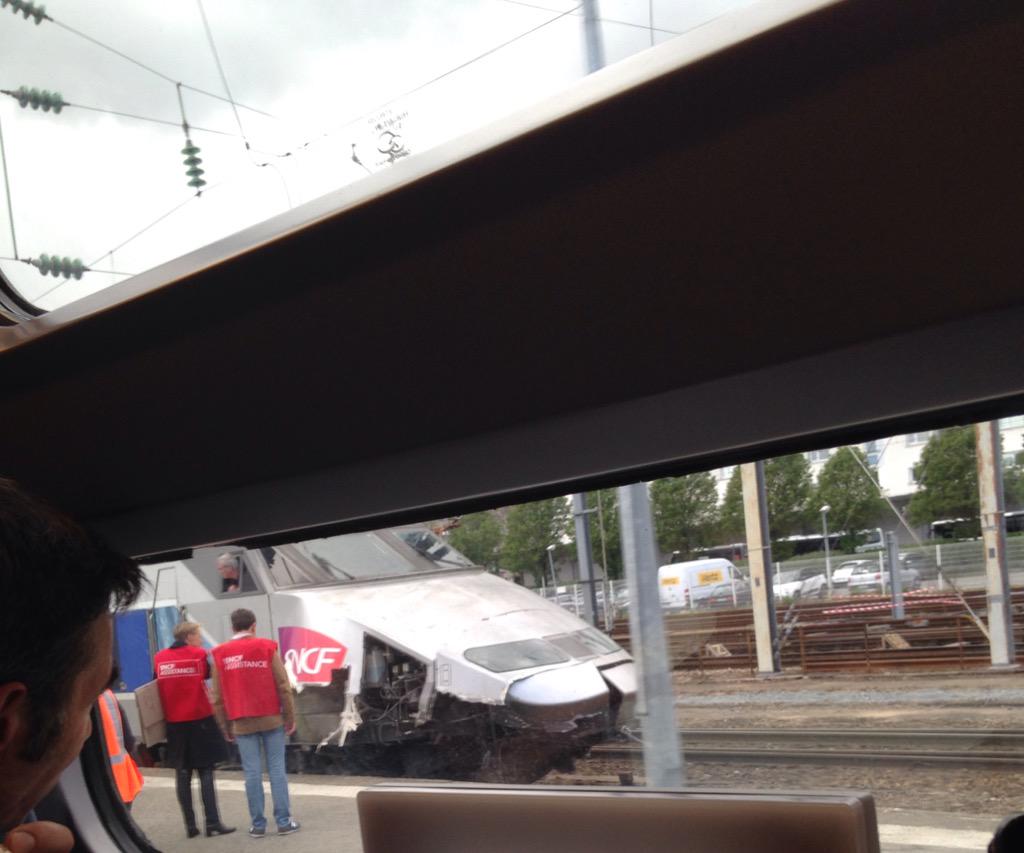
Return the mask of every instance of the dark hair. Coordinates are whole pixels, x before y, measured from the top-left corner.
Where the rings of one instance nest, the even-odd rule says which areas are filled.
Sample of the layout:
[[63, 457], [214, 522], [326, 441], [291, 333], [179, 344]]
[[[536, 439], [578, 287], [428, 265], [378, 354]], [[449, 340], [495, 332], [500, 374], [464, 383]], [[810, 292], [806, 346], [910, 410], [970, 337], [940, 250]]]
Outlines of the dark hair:
[[237, 632], [248, 630], [256, 623], [256, 615], [250, 610], [244, 608], [240, 608], [231, 613], [231, 619], [232, 629]]
[[143, 578], [136, 562], [114, 551], [100, 537], [8, 479], [0, 478], [0, 589], [10, 608], [0, 621], [0, 683], [23, 682], [27, 687], [32, 727], [20, 757], [34, 762], [43, 756], [67, 723], [67, 705], [77, 674], [95, 651], [85, 638], [97, 619], [112, 608], [125, 608], [138, 596]]

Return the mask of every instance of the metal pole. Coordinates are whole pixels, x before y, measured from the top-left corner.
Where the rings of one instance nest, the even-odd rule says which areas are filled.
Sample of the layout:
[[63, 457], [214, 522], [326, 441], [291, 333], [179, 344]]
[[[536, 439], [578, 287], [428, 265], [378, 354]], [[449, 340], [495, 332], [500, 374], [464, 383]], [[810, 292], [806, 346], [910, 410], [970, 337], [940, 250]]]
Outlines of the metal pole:
[[771, 553], [768, 523], [763, 461], [741, 465], [742, 489], [749, 562], [752, 601], [758, 668], [760, 674], [773, 674], [781, 671], [778, 645], [776, 617], [771, 565]]
[[604, 67], [605, 60], [600, 30], [600, 15], [598, 7], [598, 0], [583, 0], [583, 12], [584, 34], [587, 68], [587, 72], [591, 73]]
[[557, 585], [558, 587], [557, 579], [553, 562], [552, 553], [555, 547], [554, 545], [549, 545], [546, 549], [550, 572], [552, 577], [553, 587], [553, 591], [557, 594]]
[[638, 697], [636, 714], [641, 722], [646, 779], [650, 787], [681, 786], [686, 780], [675, 712], [675, 697], [673, 693], [658, 582], [652, 517], [646, 484], [639, 483], [618, 488], [623, 557], [630, 598], [629, 612], [631, 648], [638, 674]]
[[598, 609], [593, 567], [591, 556], [591, 546], [588, 517], [593, 510], [586, 509], [586, 499], [584, 494], [573, 494], [572, 502], [575, 525], [577, 554], [580, 570], [580, 580], [584, 587], [584, 617], [587, 621], [596, 626]]
[[903, 619], [905, 615], [902, 590], [901, 568], [899, 563], [898, 546], [894, 531], [887, 531], [885, 536], [891, 582], [892, 602], [892, 616], [896, 619]]
[[1016, 662], [1007, 561], [1003, 485], [1002, 479], [1000, 435], [997, 421], [975, 424], [979, 492], [987, 583], [988, 624], [990, 637], [990, 659], [993, 667], [1013, 666]]
[[824, 538], [825, 556], [825, 566], [828, 598], [832, 598], [833, 588], [830, 555], [830, 547], [827, 517], [831, 507], [825, 504], [821, 509]]

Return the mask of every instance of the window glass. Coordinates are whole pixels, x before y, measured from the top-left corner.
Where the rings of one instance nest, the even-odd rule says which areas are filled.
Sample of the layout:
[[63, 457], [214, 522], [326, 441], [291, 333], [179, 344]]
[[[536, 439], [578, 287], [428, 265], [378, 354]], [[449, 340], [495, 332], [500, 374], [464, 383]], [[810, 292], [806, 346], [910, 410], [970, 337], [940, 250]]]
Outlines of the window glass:
[[602, 2], [589, 40], [584, 39], [584, 6], [571, 0], [419, 0], [388, 6], [367, 2], [291, 4], [261, 0], [205, 0], [201, 3], [88, 1], [60, 4], [22, 3], [0, 9], [6, 87], [0, 97], [0, 124], [7, 178], [0, 193], [0, 272], [27, 301], [50, 310], [406, 161], [441, 144], [559, 92], [588, 73], [698, 28], [721, 15], [753, 4], [753, 0]]
[[[161, 570], [159, 605], [203, 624], [203, 641], [212, 646], [231, 637], [229, 615], [241, 605], [257, 614], [257, 633], [277, 641], [282, 663], [296, 691], [297, 729], [285, 751], [293, 812], [303, 829], [360, 850], [351, 795], [370, 780], [402, 778], [580, 785], [644, 784], [652, 775], [638, 741], [652, 736], [651, 715], [637, 725], [637, 658], [663, 673], [675, 739], [659, 733], [658, 751], [679, 749], [687, 784], [715, 788], [866, 790], [876, 798], [884, 850], [902, 851], [898, 838], [950, 838], [965, 850], [1020, 805], [1019, 677], [999, 660], [1024, 661], [1021, 584], [1024, 579], [1024, 472], [1015, 463], [1002, 471], [1006, 534], [999, 544], [982, 540], [981, 505], [998, 484], [980, 479], [975, 426], [930, 431], [908, 464], [905, 441], [878, 440], [888, 449], [875, 469], [862, 445], [827, 448], [817, 468], [802, 453], [762, 460], [767, 546], [751, 544], [739, 475], [722, 486], [716, 469], [638, 484], [647, 499], [654, 560], [633, 575], [637, 554], [623, 548], [624, 505], [616, 488], [585, 494], [593, 576], [588, 580], [577, 542], [570, 495], [560, 496], [419, 524], [258, 548], [205, 549]], [[168, 773], [169, 754], [157, 739], [143, 751], [142, 786], [131, 813], [160, 850], [184, 849], [187, 842]], [[244, 832], [250, 821], [238, 755], [215, 771], [221, 817]], [[237, 554], [258, 581], [266, 570], [273, 580], [240, 601], [213, 588], [221, 554]], [[119, 617], [119, 653], [146, 645], [146, 606]], [[1014, 641], [1000, 650], [991, 639], [992, 594], [1007, 596]], [[634, 617], [662, 627], [665, 657], [634, 635]], [[990, 547], [1003, 556], [1009, 585], [1003, 594], [990, 588]], [[143, 732], [134, 695], [118, 692], [135, 732]], [[755, 628], [757, 607], [775, 634]], [[920, 473], [916, 486], [906, 481], [909, 463]], [[773, 669], [793, 678], [759, 678]]]

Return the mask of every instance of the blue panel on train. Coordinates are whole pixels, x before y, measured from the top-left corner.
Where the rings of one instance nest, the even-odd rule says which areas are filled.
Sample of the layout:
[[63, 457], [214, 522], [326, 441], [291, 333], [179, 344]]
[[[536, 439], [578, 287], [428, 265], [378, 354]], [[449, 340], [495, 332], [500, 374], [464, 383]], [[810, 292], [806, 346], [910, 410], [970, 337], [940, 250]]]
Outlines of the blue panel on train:
[[146, 611], [136, 610], [116, 615], [116, 634], [117, 656], [121, 681], [125, 686], [120, 689], [132, 691], [153, 679], [153, 671]]

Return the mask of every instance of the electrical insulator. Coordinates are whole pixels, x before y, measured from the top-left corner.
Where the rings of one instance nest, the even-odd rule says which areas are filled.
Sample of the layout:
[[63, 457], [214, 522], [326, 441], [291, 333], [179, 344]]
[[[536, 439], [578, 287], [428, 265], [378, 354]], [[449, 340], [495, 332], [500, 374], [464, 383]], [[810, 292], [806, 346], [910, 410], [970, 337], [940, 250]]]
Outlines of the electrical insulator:
[[199, 192], [203, 186], [207, 183], [201, 176], [205, 171], [198, 166], [202, 161], [198, 155], [200, 148], [194, 145], [190, 138], [186, 137], [186, 147], [181, 150], [181, 154], [185, 155], [184, 164], [187, 166], [186, 173], [189, 178], [188, 185], [194, 188]]
[[52, 111], [59, 114], [67, 102], [63, 101], [59, 92], [52, 92], [23, 86], [10, 94], [18, 100], [19, 105], [23, 108], [30, 106], [35, 110], [41, 109], [45, 112]]
[[87, 270], [81, 259], [75, 258], [52, 256], [41, 254], [38, 259], [31, 259], [27, 262], [39, 269], [42, 274], [57, 277], [81, 279], [83, 274]]
[[25, 2], [25, 0], [0, 0], [0, 9], [10, 7], [15, 15], [22, 13], [25, 19], [33, 18], [38, 26], [42, 20], [47, 19], [44, 5], [37, 5], [31, 2]]

